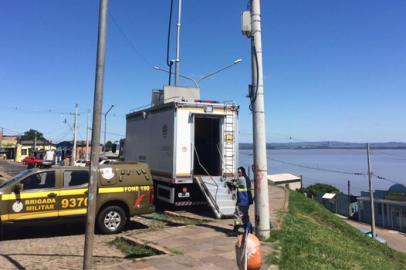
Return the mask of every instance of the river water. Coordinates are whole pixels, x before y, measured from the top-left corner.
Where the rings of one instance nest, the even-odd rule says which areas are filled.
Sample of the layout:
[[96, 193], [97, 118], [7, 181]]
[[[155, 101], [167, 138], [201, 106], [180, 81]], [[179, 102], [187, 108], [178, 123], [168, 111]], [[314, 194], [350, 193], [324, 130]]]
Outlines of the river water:
[[[366, 150], [352, 149], [347, 150], [329, 149], [293, 150], [267, 150], [268, 166], [268, 174], [284, 173], [287, 172], [302, 176], [304, 186], [316, 183], [324, 183], [333, 185], [347, 194], [347, 181], [350, 180], [351, 186], [351, 194], [355, 195], [359, 195], [360, 191], [368, 191], [367, 162], [367, 157]], [[374, 189], [386, 190], [396, 182], [406, 185], [406, 150], [375, 150], [371, 149], [371, 165], [373, 174], [384, 178], [387, 180], [379, 179], [375, 176], [373, 177]], [[245, 150], [240, 150], [239, 161], [241, 166], [248, 167], [252, 164], [252, 150]]]

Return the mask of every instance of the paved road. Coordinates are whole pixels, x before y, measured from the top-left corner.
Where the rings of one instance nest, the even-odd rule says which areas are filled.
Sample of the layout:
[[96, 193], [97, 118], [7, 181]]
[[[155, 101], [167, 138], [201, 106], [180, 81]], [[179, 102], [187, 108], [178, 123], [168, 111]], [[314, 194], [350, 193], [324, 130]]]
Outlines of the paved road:
[[[175, 256], [158, 256], [142, 261], [132, 262], [126, 261], [120, 264], [113, 266], [101, 266], [97, 269], [116, 270], [128, 270], [132, 269], [145, 270], [179, 270], [194, 269], [198, 270], [209, 269], [213, 270], [232, 269], [237, 269], [235, 258], [235, 247], [236, 237], [231, 234], [232, 228], [233, 220], [227, 219], [225, 220], [215, 220], [209, 223], [194, 226], [167, 228], [157, 231], [152, 231], [144, 233], [140, 233], [136, 231], [128, 232], [127, 236], [142, 242], [153, 243], [159, 246], [165, 247], [178, 255]], [[281, 188], [270, 186], [269, 192], [270, 208], [270, 213], [273, 226], [278, 227], [280, 223], [280, 211], [287, 208], [288, 194]], [[261, 247], [264, 259], [272, 250], [270, 243], [264, 243]], [[253, 220], [254, 214], [254, 207], [250, 207], [250, 215]], [[264, 264], [262, 270], [268, 267]]]
[[[173, 252], [173, 256], [163, 255], [137, 261], [126, 258], [120, 251], [108, 244], [117, 235], [96, 235], [94, 251], [97, 269], [115, 270], [134, 269], [150, 270], [210, 269], [214, 270], [225, 269], [236, 269], [234, 245], [237, 237], [231, 235], [232, 227], [232, 220], [227, 220], [215, 220], [201, 225], [174, 227], [160, 229], [151, 227], [146, 233], [136, 219], [132, 224], [122, 235], [148, 241], [167, 248]], [[44, 269], [81, 269], [82, 264], [84, 232], [83, 225], [67, 224], [35, 227], [8, 227], [3, 232], [3, 239], [0, 243], [0, 269], [23, 269], [27, 270]], [[284, 202], [287, 202], [287, 195], [282, 189], [270, 187], [271, 217], [274, 217], [272, 225], [277, 226], [278, 212], [287, 206]], [[265, 243], [262, 247], [264, 257], [271, 252], [271, 246]], [[250, 207], [252, 220], [254, 215], [254, 207]]]
[[0, 161], [0, 172], [2, 171], [11, 176], [15, 175], [22, 171], [26, 169], [26, 165], [19, 163], [9, 161], [1, 160]]
[[[406, 234], [402, 233], [398, 231], [387, 229], [376, 227], [376, 234], [380, 237], [384, 238], [387, 242], [387, 245], [392, 248], [398, 251], [406, 253]], [[359, 228], [370, 229], [370, 225], [363, 223], [347, 219], [345, 219], [346, 222], [352, 226], [356, 228]]]

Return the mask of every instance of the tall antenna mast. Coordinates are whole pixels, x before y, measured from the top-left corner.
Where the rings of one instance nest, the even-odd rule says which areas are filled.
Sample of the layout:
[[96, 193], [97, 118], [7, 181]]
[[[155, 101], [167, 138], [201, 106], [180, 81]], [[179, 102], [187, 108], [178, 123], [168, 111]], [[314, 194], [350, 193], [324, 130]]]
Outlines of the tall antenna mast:
[[176, 52], [176, 56], [175, 63], [176, 61], [175, 68], [175, 85], [178, 85], [179, 81], [179, 77], [180, 61], [180, 39], [181, 21], [182, 4], [182, 0], [178, 0], [178, 12], [177, 31]]

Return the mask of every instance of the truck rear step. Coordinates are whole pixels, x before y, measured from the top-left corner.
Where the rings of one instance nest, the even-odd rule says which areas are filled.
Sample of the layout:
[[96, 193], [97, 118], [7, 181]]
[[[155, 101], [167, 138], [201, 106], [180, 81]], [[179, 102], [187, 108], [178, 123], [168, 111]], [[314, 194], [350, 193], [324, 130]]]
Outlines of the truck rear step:
[[224, 179], [220, 176], [201, 176], [196, 176], [196, 180], [200, 189], [206, 198], [209, 205], [216, 217], [217, 218], [228, 217], [233, 215], [235, 211], [236, 199], [235, 195], [230, 191]]

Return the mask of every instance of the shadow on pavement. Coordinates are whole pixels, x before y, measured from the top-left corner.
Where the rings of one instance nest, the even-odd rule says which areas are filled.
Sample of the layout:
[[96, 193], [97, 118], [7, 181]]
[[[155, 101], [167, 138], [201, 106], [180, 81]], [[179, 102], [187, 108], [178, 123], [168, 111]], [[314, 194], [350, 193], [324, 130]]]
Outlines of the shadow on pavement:
[[26, 270], [26, 268], [22, 266], [19, 262], [15, 260], [11, 257], [9, 256], [11, 255], [5, 255], [1, 254], [0, 256], [1, 256], [11, 263], [16, 269], [21, 270]]
[[[61, 224], [49, 223], [41, 225], [6, 225], [1, 228], [1, 241], [14, 240], [33, 239], [40, 238], [44, 238], [79, 235], [85, 234], [85, 222], [76, 222], [74, 223], [69, 223]], [[134, 230], [141, 229], [149, 228], [148, 227], [140, 223], [130, 220], [123, 232]]]
[[228, 237], [234, 237], [238, 235], [238, 233], [234, 232], [232, 229], [226, 228], [225, 227], [214, 224], [212, 224], [202, 223], [195, 226], [202, 227], [203, 227], [215, 230], [216, 231], [222, 233]]
[[[47, 257], [76, 257], [83, 258], [83, 255], [62, 254], [45, 254], [25, 253], [12, 253], [8, 254], [0, 254], [0, 257], [4, 258], [12, 264], [16, 269], [21, 270], [27, 270], [27, 268], [26, 268], [20, 264], [17, 260], [13, 259], [12, 256], [26, 256]], [[107, 259], [120, 259], [120, 260], [124, 259], [123, 257], [113, 256], [103, 256], [96, 255], [92, 256], [96, 259], [98, 258]]]

